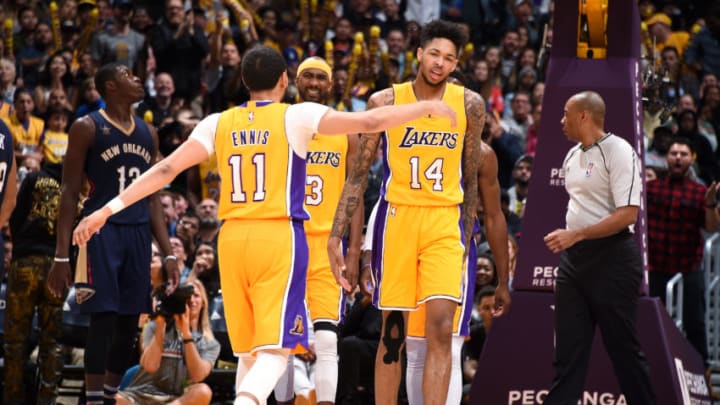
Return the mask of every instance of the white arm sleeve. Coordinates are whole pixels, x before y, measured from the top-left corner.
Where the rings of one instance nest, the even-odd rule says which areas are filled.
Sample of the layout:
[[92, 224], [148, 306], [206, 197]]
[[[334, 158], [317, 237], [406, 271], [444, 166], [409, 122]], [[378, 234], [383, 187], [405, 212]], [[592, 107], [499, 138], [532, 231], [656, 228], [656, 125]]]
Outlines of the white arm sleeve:
[[287, 108], [285, 116], [285, 125], [288, 141], [297, 155], [305, 159], [307, 152], [307, 146], [312, 137], [317, 131], [319, 123], [323, 116], [329, 111], [329, 107], [320, 104], [308, 102], [298, 103]]
[[214, 113], [201, 120], [193, 130], [188, 139], [193, 139], [201, 143], [206, 148], [208, 155], [212, 155], [214, 153], [215, 137], [220, 114], [221, 113]]

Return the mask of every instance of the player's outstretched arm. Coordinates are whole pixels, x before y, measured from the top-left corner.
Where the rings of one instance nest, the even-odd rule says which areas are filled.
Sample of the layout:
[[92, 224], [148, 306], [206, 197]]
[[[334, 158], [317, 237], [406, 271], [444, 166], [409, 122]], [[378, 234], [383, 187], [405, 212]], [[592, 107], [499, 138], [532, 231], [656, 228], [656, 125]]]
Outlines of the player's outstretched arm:
[[80, 246], [85, 245], [92, 235], [104, 225], [108, 217], [160, 189], [169, 183], [182, 171], [207, 159], [209, 153], [203, 144], [194, 139], [190, 138], [179, 147], [170, 155], [153, 166], [136, 180], [117, 197], [100, 209], [83, 219], [76, 228], [73, 234], [73, 243]]
[[368, 102], [368, 110], [361, 112], [341, 112], [333, 110], [328, 110], [319, 123], [317, 132], [329, 134], [358, 132], [365, 133], [381, 131], [391, 128], [424, 116], [448, 119], [451, 126], [456, 127], [456, 112], [447, 104], [440, 100], [419, 101], [414, 103], [398, 105], [373, 103], [373, 98], [388, 97], [382, 94], [393, 89], [387, 89], [373, 95]]
[[[358, 155], [352, 167], [342, 192], [335, 215], [327, 248], [330, 262], [331, 269], [339, 285], [347, 291], [351, 291], [351, 285], [342, 273], [346, 268], [340, 243], [355, 212], [361, 206], [364, 191], [367, 185], [367, 178], [369, 169], [372, 164], [380, 137], [379, 132], [361, 134]], [[368, 102], [366, 113], [371, 113], [383, 107], [392, 105], [394, 99], [393, 90], [389, 88], [373, 94]], [[334, 110], [323, 116], [322, 123]], [[322, 128], [318, 131], [325, 133]]]

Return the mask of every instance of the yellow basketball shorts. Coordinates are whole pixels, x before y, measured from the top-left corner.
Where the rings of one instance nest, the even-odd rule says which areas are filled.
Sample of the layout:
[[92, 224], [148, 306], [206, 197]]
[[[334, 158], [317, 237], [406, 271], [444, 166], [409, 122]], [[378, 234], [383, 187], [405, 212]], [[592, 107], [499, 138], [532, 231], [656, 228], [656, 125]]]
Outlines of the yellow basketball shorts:
[[341, 322], [344, 304], [344, 295], [341, 287], [337, 284], [330, 268], [329, 260], [327, 250], [327, 242], [330, 234], [308, 234], [307, 237], [309, 249], [309, 257], [306, 298], [308, 305], [310, 317], [313, 323], [318, 322], [329, 322], [335, 325]]
[[448, 299], [460, 302], [462, 297], [464, 264], [463, 263], [464, 247], [462, 241], [461, 211], [459, 206], [439, 207], [428, 207], [396, 205], [381, 199], [378, 208], [374, 231], [373, 250], [373, 275], [376, 288], [373, 294], [373, 302], [376, 307], [385, 310], [415, 310], [420, 303], [434, 299]]
[[307, 347], [307, 311], [305, 297], [308, 256], [308, 248], [302, 222], [288, 219], [272, 220], [226, 220], [221, 229], [218, 239], [218, 251], [222, 293], [228, 333], [232, 348], [235, 353], [246, 353], [264, 349], [288, 348], [295, 352], [304, 352]]
[[[474, 303], [475, 281], [475, 264], [477, 260], [477, 250], [475, 244], [471, 243], [469, 247], [469, 253], [467, 257], [467, 266], [464, 272], [463, 279], [463, 293], [462, 302], [455, 311], [453, 322], [453, 336], [469, 336], [469, 326]], [[426, 337], [425, 330], [426, 315], [425, 302], [419, 306], [417, 310], [410, 313], [408, 319], [408, 330], [407, 335], [411, 337], [417, 337], [422, 338]]]

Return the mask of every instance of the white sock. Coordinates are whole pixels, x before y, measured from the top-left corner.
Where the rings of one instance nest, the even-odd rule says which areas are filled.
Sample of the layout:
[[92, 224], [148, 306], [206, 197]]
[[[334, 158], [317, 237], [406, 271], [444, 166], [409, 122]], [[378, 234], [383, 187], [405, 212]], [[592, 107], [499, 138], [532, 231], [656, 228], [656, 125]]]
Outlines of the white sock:
[[446, 401], [446, 405], [457, 405], [461, 403], [463, 390], [462, 373], [462, 364], [461, 353], [463, 344], [465, 340], [465, 336], [453, 336], [451, 343], [452, 358], [451, 359], [451, 371], [447, 397]]
[[275, 387], [274, 390], [275, 399], [279, 402], [288, 402], [293, 400], [294, 396], [294, 368], [293, 366], [294, 356], [290, 355], [288, 358], [288, 364], [286, 370], [280, 378]]
[[314, 342], [317, 360], [316, 361], [314, 379], [317, 397], [317, 402], [335, 402], [336, 391], [338, 378], [337, 333], [327, 330], [315, 330]]
[[[250, 369], [242, 380], [237, 391], [238, 394], [243, 393], [249, 394], [260, 402], [260, 405], [264, 405], [276, 384], [286, 369], [288, 364], [289, 349], [271, 349], [269, 350], [262, 350], [257, 352], [254, 365]], [[243, 396], [237, 396], [236, 401], [245, 397]], [[235, 405], [240, 405], [237, 401]]]
[[252, 354], [248, 353], [239, 354], [235, 353], [236, 357], [238, 357], [238, 364], [236, 372], [235, 389], [235, 393], [239, 392], [241, 382], [242, 382], [248, 372], [255, 363], [255, 358]]
[[406, 380], [406, 388], [409, 405], [423, 405], [423, 393], [422, 388], [427, 346], [427, 342], [425, 338], [407, 337], [405, 342], [407, 355]]

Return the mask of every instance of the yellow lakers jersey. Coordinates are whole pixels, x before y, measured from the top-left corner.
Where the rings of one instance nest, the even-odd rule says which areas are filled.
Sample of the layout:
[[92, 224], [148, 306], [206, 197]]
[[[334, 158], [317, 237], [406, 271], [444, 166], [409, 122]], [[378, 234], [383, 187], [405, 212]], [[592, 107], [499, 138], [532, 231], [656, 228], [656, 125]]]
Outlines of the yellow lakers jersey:
[[348, 146], [347, 136], [329, 136], [316, 134], [310, 142], [306, 159], [306, 189], [305, 206], [310, 215], [310, 220], [304, 224], [307, 233], [330, 233], [336, 208], [339, 202], [341, 193], [345, 182]]
[[3, 119], [11, 134], [18, 148], [25, 146], [32, 146], [36, 147], [39, 146], [39, 141], [44, 129], [44, 121], [34, 116], [30, 116], [28, 128], [24, 127], [23, 123], [18, 120], [14, 113], [8, 117]]
[[68, 142], [68, 134], [65, 132], [57, 132], [46, 129], [41, 138], [40, 142], [43, 148], [44, 161], [52, 163], [60, 163], [63, 161], [66, 154]]
[[215, 154], [211, 154], [207, 159], [198, 165], [201, 189], [201, 194], [203, 199], [208, 198], [213, 199], [217, 201], [219, 197], [220, 185], [220, 176], [217, 165], [217, 159]]
[[[466, 114], [464, 102], [464, 87], [447, 83], [442, 99], [457, 112], [457, 127], [452, 128], [448, 119], [423, 117], [386, 131], [384, 135], [384, 155], [385, 175], [381, 192], [387, 201], [399, 204], [421, 206], [447, 206], [463, 202], [462, 175], [462, 160], [466, 123]], [[411, 82], [393, 85], [395, 105], [417, 102]]]
[[288, 104], [250, 101], [245, 105], [233, 108], [221, 113], [216, 129], [215, 146], [218, 168], [223, 185], [220, 190], [219, 209], [218, 215], [220, 219], [273, 219], [290, 218], [304, 220], [310, 218], [303, 206], [305, 195], [305, 159], [296, 154], [289, 143], [285, 131], [285, 114]]

